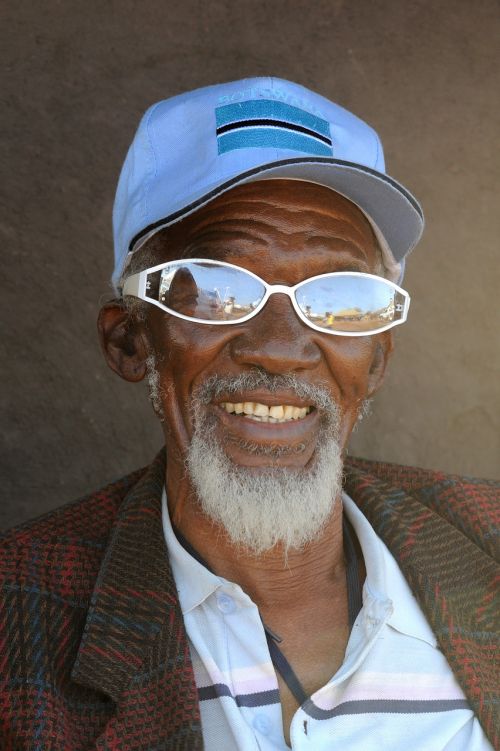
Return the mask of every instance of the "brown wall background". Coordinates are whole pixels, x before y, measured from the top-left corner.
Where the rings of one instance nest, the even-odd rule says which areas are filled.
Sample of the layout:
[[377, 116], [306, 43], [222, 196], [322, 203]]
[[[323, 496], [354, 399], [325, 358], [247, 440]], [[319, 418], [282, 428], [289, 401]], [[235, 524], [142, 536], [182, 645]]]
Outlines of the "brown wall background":
[[413, 297], [410, 321], [396, 333], [396, 350], [384, 388], [375, 403], [372, 418], [364, 423], [352, 440], [352, 451], [370, 457], [475, 475], [500, 476], [500, 394], [498, 332], [499, 173], [498, 140], [500, 79], [496, 44], [500, 25], [497, 0], [350, 0], [266, 0], [101, 1], [47, 0], [43, 3], [11, 2], [0, 13], [7, 70], [2, 115], [7, 134], [3, 170], [1, 231], [3, 252], [1, 366], [2, 449], [0, 526], [8, 526], [59, 505], [149, 461], [161, 443], [160, 432], [148, 404], [145, 387], [124, 384], [103, 364], [95, 337], [95, 319], [100, 300], [107, 296], [112, 254], [110, 222], [114, 189], [121, 163], [142, 112], [152, 102], [195, 87], [246, 76], [270, 74], [295, 80], [329, 97], [366, 119], [381, 133], [390, 174], [408, 186], [422, 202], [427, 216], [427, 234], [409, 262], [405, 284]]

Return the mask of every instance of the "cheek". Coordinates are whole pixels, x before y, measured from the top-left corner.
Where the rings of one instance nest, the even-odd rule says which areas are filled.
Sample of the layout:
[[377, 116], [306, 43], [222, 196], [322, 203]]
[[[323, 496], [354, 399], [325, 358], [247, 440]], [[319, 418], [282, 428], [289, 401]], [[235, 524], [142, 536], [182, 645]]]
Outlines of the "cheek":
[[336, 337], [339, 341], [325, 351], [325, 358], [331, 377], [335, 383], [342, 412], [340, 441], [343, 449], [345, 449], [358, 416], [361, 405], [368, 393], [368, 387], [370, 368], [373, 361], [374, 345], [370, 337], [349, 338], [345, 337]]
[[355, 407], [360, 400], [365, 399], [368, 389], [368, 381], [375, 348], [375, 344], [372, 337], [335, 337], [335, 341], [323, 347], [324, 354], [328, 369], [338, 388], [340, 398], [345, 408], [349, 409], [350, 403], [354, 402]]
[[183, 414], [188, 416], [189, 396], [196, 384], [210, 376], [210, 371], [223, 368], [227, 341], [230, 337], [230, 333], [217, 327], [210, 327], [189, 323], [164, 314], [159, 311], [159, 315], [153, 314], [150, 327], [151, 339], [157, 358], [161, 382], [168, 412], [169, 403], [174, 399]]

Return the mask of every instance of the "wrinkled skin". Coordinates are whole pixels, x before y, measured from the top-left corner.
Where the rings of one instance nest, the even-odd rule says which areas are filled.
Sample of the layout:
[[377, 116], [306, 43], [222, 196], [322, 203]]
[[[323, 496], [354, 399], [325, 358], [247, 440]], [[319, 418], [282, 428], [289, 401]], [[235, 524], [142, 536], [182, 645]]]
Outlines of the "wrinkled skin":
[[[256, 317], [240, 325], [208, 326], [177, 319], [150, 305], [145, 323], [132, 323], [120, 304], [110, 303], [101, 310], [99, 327], [103, 351], [110, 367], [128, 381], [139, 381], [146, 375], [145, 359], [151, 348], [157, 353], [165, 418], [164, 429], [169, 460], [166, 483], [171, 515], [182, 505], [182, 514], [176, 518], [181, 531], [218, 574], [239, 583], [258, 605], [265, 622], [283, 637], [283, 650], [309, 693], [325, 684], [341, 664], [348, 636], [347, 602], [342, 544], [341, 505], [337, 504], [323, 534], [304, 550], [290, 552], [286, 568], [278, 548], [257, 558], [235, 549], [222, 534], [215, 549], [213, 524], [202, 515], [183, 465], [193, 428], [190, 406], [193, 390], [213, 375], [237, 375], [257, 367], [271, 374], [292, 373], [309, 383], [326, 387], [341, 409], [341, 445], [346, 446], [363, 400], [372, 396], [380, 386], [392, 347], [391, 332], [365, 337], [344, 337], [313, 331], [298, 319], [287, 296], [274, 294]], [[242, 266], [273, 284], [293, 285], [306, 278], [321, 273], [350, 270], [376, 273], [379, 256], [370, 223], [352, 203], [327, 188], [295, 180], [268, 180], [237, 187], [163, 233], [157, 263], [181, 257], [217, 259]], [[249, 440], [262, 446], [303, 444], [304, 449], [284, 453], [277, 462], [295, 472], [313, 460], [317, 446], [318, 414], [314, 412], [302, 421], [279, 424], [258, 423], [227, 415], [216, 403], [205, 407], [216, 415], [216, 433], [232, 462], [260, 471], [272, 461], [267, 454], [245, 451], [244, 444]], [[272, 396], [261, 392], [241, 395], [242, 401], [258, 401], [270, 404], [298, 404], [296, 397], [285, 393]], [[285, 735], [286, 739], [296, 702], [280, 680]], [[310, 613], [314, 612], [315, 630], [311, 635]]]

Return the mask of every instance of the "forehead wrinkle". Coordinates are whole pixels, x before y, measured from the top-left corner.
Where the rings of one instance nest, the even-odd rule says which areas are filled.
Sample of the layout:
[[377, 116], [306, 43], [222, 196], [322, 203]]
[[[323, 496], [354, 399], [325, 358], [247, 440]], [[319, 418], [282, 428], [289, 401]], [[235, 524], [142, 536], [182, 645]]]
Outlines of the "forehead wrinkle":
[[[273, 252], [286, 251], [295, 252], [301, 250], [313, 252], [319, 261], [323, 263], [331, 261], [334, 253], [336, 262], [340, 260], [339, 256], [347, 256], [346, 261], [342, 260], [343, 265], [352, 266], [352, 270], [365, 270], [369, 257], [366, 247], [366, 243], [358, 243], [356, 239], [338, 235], [334, 237], [318, 233], [305, 238], [301, 232], [286, 235], [280, 244], [280, 237], [271, 240], [267, 237], [230, 229], [226, 227], [220, 233], [217, 227], [208, 229], [185, 244], [179, 258], [206, 257], [216, 260], [226, 260], [228, 250], [236, 262], [240, 256], [244, 258], [250, 246], [254, 253], [269, 251]], [[359, 268], [359, 261], [362, 261], [362, 269]]]
[[[298, 196], [281, 198], [274, 196], [270, 199], [260, 196], [231, 196], [227, 194], [207, 205], [201, 210], [208, 215], [220, 212], [222, 206], [226, 208], [241, 207], [245, 208], [251, 207], [251, 215], [255, 216], [254, 207], [259, 207], [259, 214], [265, 213], [268, 208], [277, 208], [285, 212], [294, 214], [301, 213], [309, 213], [328, 218], [349, 214], [359, 220], [369, 229], [370, 225], [362, 210], [354, 203], [332, 190], [332, 195], [340, 197], [343, 201], [336, 207], [332, 201], [324, 206], [310, 203], [304, 205], [304, 196]], [[223, 204], [220, 198], [226, 198]]]
[[[316, 229], [316, 233], [325, 232], [329, 229], [333, 229], [336, 237], [349, 241], [350, 238], [346, 237], [346, 230], [357, 235], [364, 243], [368, 238], [373, 241], [374, 237], [371, 225], [361, 213], [361, 217], [364, 221], [364, 227], [360, 227], [358, 222], [349, 221], [349, 217], [335, 215], [331, 212], [325, 212], [300, 208], [291, 210], [287, 207], [280, 207], [284, 217], [274, 215], [266, 222], [266, 215], [270, 209], [277, 208], [266, 203], [262, 206], [267, 210], [256, 216], [253, 212], [248, 215], [243, 213], [239, 216], [227, 218], [220, 218], [215, 222], [210, 222], [210, 217], [205, 217], [189, 231], [188, 240], [194, 235], [198, 238], [203, 238], [213, 232], [219, 232], [238, 233], [243, 239], [245, 236], [254, 241], [256, 234], [263, 242], [267, 242], [267, 236], [271, 230], [285, 235], [310, 234]], [[327, 219], [329, 227], [319, 229], [315, 227], [309, 216], [311, 214], [319, 215], [323, 219]], [[302, 215], [303, 219], [302, 226], [297, 227], [297, 215]], [[292, 214], [295, 221], [291, 223], [286, 219], [285, 214]], [[204, 232], [199, 231], [208, 221], [209, 223]], [[368, 237], [364, 234], [363, 229], [367, 229]], [[250, 232], [245, 231], [245, 225], [249, 227]]]
[[[316, 206], [292, 205], [289, 200], [283, 201], [278, 199], [270, 201], [257, 197], [233, 197], [229, 201], [226, 196], [224, 208], [219, 205], [210, 205], [202, 209], [202, 216], [199, 216], [201, 226], [225, 209], [238, 210], [239, 216], [216, 220], [215, 225], [222, 226], [227, 223], [251, 223], [252, 229], [257, 229], [260, 225], [266, 232], [270, 228], [275, 231], [280, 231], [287, 235], [298, 231], [307, 232], [320, 220], [322, 225], [327, 224], [334, 228], [338, 224], [347, 227], [365, 242], [368, 238], [373, 242], [374, 236], [371, 225], [360, 209], [346, 199], [345, 203], [337, 207], [329, 205], [328, 207]], [[270, 211], [274, 213], [270, 221], [265, 221]], [[281, 212], [281, 216], [276, 215], [276, 208]], [[287, 215], [292, 218], [288, 220]], [[299, 216], [301, 221], [297, 222]]]
[[268, 241], [264, 234], [259, 233], [259, 227], [267, 226], [257, 220], [243, 220], [246, 225], [252, 225], [246, 230], [241, 225], [240, 221], [236, 218], [227, 218], [219, 221], [206, 227], [200, 232], [198, 228], [194, 228], [188, 235], [186, 239], [189, 243], [217, 240], [221, 234], [237, 239], [254, 241], [256, 238], [267, 244]]
[[229, 251], [238, 255], [245, 252], [251, 246], [254, 251], [286, 251], [295, 245], [316, 253], [326, 250], [327, 254], [334, 252], [348, 253], [364, 262], [369, 261], [372, 252], [378, 250], [378, 245], [370, 223], [361, 211], [345, 198], [338, 207], [333, 203], [312, 205], [307, 196], [284, 196], [240, 195], [225, 194], [193, 214], [180, 223], [177, 243], [178, 257], [200, 256], [205, 252], [211, 257], [224, 256]]
[[[254, 250], [276, 249], [280, 245], [279, 237], [272, 240], [261, 235], [257, 235], [235, 230], [223, 229], [221, 233], [217, 227], [202, 233], [186, 244], [180, 257], [187, 258], [198, 254], [206, 247], [209, 255], [215, 258], [224, 256], [229, 249], [232, 254], [244, 253], [250, 244]], [[310, 250], [316, 253], [324, 251], [327, 258], [333, 252], [337, 253], [346, 252], [363, 260], [367, 260], [365, 245], [356, 241], [356, 239], [338, 235], [334, 237], [324, 235], [317, 233], [304, 239], [303, 232], [296, 232], [292, 234], [288, 233], [285, 237], [287, 243], [283, 243], [282, 250], [288, 250], [291, 242], [306, 250]], [[230, 241], [230, 246], [224, 246], [225, 240]]]
[[[307, 249], [318, 252], [324, 249], [328, 252], [348, 252], [364, 260], [368, 258], [366, 242], [359, 242], [354, 238], [339, 235], [335, 237], [329, 237], [318, 234], [307, 238], [304, 245]], [[333, 247], [340, 245], [340, 247]]]
[[376, 246], [376, 240], [371, 226], [367, 220], [365, 220], [365, 226], [361, 226], [357, 223], [350, 221], [346, 216], [334, 216], [330, 213], [324, 215], [328, 220], [328, 227], [310, 230], [306, 227], [301, 231], [308, 236], [306, 243], [314, 242], [317, 237], [321, 242], [329, 243], [333, 241], [340, 240], [350, 245], [354, 245], [363, 252], [368, 247]]

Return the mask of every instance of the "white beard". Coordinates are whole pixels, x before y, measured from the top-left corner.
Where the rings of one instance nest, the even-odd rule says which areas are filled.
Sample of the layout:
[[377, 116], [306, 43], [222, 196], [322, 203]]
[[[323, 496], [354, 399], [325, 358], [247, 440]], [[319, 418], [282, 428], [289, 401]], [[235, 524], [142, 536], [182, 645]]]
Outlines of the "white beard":
[[[187, 457], [187, 467], [202, 510], [213, 521], [222, 525], [232, 542], [258, 555], [281, 543], [285, 558], [289, 550], [302, 548], [318, 536], [331, 515], [342, 486], [342, 457], [338, 438], [340, 421], [338, 408], [325, 389], [309, 386], [293, 376], [272, 377], [258, 372], [252, 372], [236, 378], [212, 378], [195, 396], [193, 408], [194, 431]], [[283, 388], [292, 389], [299, 396], [322, 411], [322, 421], [316, 454], [308, 468], [268, 467], [258, 473], [233, 463], [215, 437], [212, 420], [203, 408], [214, 396], [263, 387], [276, 392]], [[256, 445], [253, 451], [272, 456], [273, 449], [264, 449]]]

